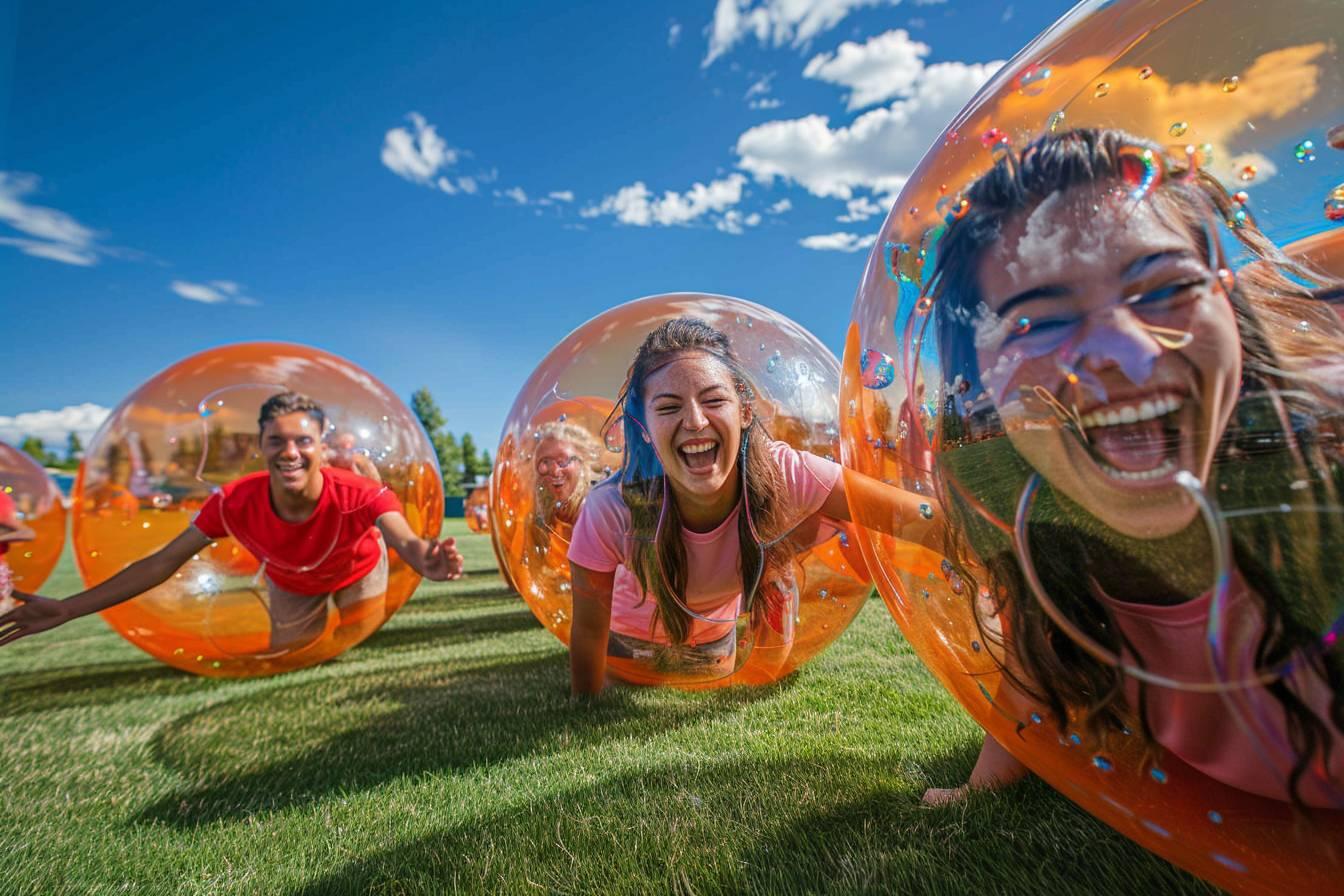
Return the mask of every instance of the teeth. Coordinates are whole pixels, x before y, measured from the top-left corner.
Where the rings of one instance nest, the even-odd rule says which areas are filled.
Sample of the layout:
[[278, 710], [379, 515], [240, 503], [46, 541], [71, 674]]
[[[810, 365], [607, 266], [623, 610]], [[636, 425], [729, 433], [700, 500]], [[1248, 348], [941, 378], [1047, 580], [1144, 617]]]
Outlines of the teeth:
[[1158, 479], [1171, 474], [1176, 468], [1176, 464], [1172, 459], [1167, 459], [1151, 470], [1136, 472], [1124, 471], [1113, 467], [1103, 462], [1099, 462], [1099, 466], [1109, 477], [1127, 481], [1148, 481]]
[[692, 446], [682, 446], [681, 451], [686, 454], [695, 454], [707, 452], [717, 447], [716, 443], [711, 442]]
[[1144, 400], [1137, 405], [1127, 405], [1121, 408], [1099, 409], [1083, 416], [1080, 421], [1084, 428], [1088, 429], [1134, 423], [1164, 416], [1180, 408], [1183, 402], [1180, 398], [1169, 396], [1155, 399]]

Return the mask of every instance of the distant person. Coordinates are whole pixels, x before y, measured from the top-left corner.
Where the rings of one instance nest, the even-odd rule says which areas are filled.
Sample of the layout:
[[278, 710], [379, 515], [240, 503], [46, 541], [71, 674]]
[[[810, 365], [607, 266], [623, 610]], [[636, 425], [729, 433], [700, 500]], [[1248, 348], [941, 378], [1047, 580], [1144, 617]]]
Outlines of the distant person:
[[32, 541], [35, 537], [35, 532], [19, 518], [18, 509], [12, 497], [0, 490], [0, 613], [6, 613], [17, 605], [13, 595], [13, 575], [5, 557], [12, 543]]
[[363, 601], [385, 597], [388, 571], [387, 547], [391, 547], [419, 574], [436, 582], [461, 577], [463, 561], [451, 538], [441, 541], [419, 538], [411, 529], [392, 491], [360, 475], [323, 464], [324, 411], [313, 399], [289, 391], [269, 398], [260, 409], [258, 427], [265, 470], [243, 476], [213, 493], [188, 528], [162, 549], [134, 563], [101, 584], [61, 601], [16, 592], [23, 605], [0, 616], [0, 645], [129, 600], [169, 579], [181, 566], [216, 540], [231, 535], [263, 562], [271, 623], [270, 650], [278, 653], [307, 645], [323, 632], [328, 600], [344, 615]]
[[325, 461], [330, 466], [356, 473], [381, 484], [382, 478], [375, 464], [365, 451], [359, 449], [355, 434], [348, 431], [344, 431], [336, 434], [325, 448]]

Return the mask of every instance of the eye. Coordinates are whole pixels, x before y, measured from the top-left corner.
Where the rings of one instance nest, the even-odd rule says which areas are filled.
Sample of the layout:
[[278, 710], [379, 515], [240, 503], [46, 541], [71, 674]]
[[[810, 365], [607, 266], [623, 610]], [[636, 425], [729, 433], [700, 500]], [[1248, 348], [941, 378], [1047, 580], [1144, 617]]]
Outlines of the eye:
[[1184, 278], [1136, 295], [1128, 300], [1126, 304], [1145, 306], [1159, 306], [1185, 297], [1190, 292], [1196, 288], [1207, 285], [1209, 280], [1206, 276], [1197, 278]]
[[675, 404], [666, 404], [655, 407], [655, 414], [664, 415], [677, 412], [680, 408], [680, 406]]

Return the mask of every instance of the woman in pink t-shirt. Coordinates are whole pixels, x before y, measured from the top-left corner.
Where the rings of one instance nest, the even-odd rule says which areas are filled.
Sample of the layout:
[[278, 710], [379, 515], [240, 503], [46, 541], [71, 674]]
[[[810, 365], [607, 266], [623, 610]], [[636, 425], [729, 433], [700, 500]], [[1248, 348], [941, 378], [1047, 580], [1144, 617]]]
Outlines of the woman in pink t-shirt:
[[[579, 515], [568, 552], [572, 574], [573, 618], [570, 647], [573, 693], [592, 694], [604, 687], [607, 656], [643, 663], [660, 672], [700, 679], [726, 676], [734, 670], [736, 621], [743, 616], [788, 640], [797, 598], [790, 563], [795, 551], [821, 539], [824, 522], [849, 520], [845, 481], [837, 464], [772, 440], [754, 414], [755, 389], [734, 356], [726, 336], [700, 320], [682, 318], [665, 323], [647, 337], [636, 356], [620, 402], [626, 448], [621, 473], [592, 488]], [[896, 520], [918, 523], [928, 500], [858, 476], [850, 485], [891, 506]]]
[[[1344, 381], [1344, 325], [1321, 297], [1335, 284], [1283, 256], [1217, 181], [1194, 165], [1166, 166], [1160, 149], [1117, 131], [1083, 130], [1047, 136], [1004, 158], [967, 190], [968, 214], [949, 226], [939, 243], [930, 293], [939, 364], [958, 399], [942, 409], [945, 446], [938, 459], [955, 536], [948, 559], [987, 599], [974, 605], [984, 636], [1000, 644], [1003, 668], [1016, 690], [1049, 709], [1062, 730], [1073, 717], [1098, 742], [1111, 731], [1131, 730], [1212, 779], [1262, 797], [1344, 809], [1344, 659], [1337, 648], [1343, 602]], [[967, 786], [991, 786], [1021, 777], [1026, 770], [989, 738]], [[1225, 221], [1251, 263], [1232, 273], [1217, 234]], [[925, 799], [940, 803], [965, 791], [931, 790]]]

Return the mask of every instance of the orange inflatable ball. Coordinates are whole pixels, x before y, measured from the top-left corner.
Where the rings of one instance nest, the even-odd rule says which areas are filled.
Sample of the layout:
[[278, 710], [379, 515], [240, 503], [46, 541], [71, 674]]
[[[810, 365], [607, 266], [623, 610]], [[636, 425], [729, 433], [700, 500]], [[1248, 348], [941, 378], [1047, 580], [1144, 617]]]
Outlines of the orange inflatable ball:
[[488, 533], [490, 528], [488, 512], [489, 508], [489, 488], [488, 484], [474, 488], [466, 497], [464, 504], [465, 517], [468, 528], [475, 533]]
[[33, 531], [32, 540], [11, 542], [8, 551], [0, 557], [10, 568], [13, 588], [21, 591], [36, 592], [46, 580], [58, 561], [65, 542], [66, 511], [56, 484], [41, 466], [27, 454], [0, 442], [0, 491], [12, 502], [15, 521]]
[[[837, 406], [838, 366], [834, 356], [813, 336], [788, 319], [759, 305], [721, 296], [681, 293], [636, 300], [595, 317], [565, 338], [541, 361], [518, 395], [504, 427], [491, 480], [492, 529], [507, 576], [545, 627], [568, 644], [573, 604], [567, 554], [573, 526], [591, 487], [621, 468], [625, 436], [613, 410], [628, 369], [644, 337], [663, 322], [680, 317], [698, 317], [728, 336], [755, 388], [754, 412], [769, 434], [801, 450], [838, 458]], [[821, 651], [850, 624], [870, 590], [848, 532], [825, 529], [793, 558], [798, 596], [792, 619], [767, 620], [744, 613], [735, 620], [738, 640], [732, 663], [708, 663], [702, 673], [676, 673], [642, 658], [607, 657], [610, 673], [632, 683], [697, 688], [766, 683], [787, 675]]]
[[[73, 534], [77, 565], [86, 585], [93, 586], [164, 545], [186, 528], [212, 492], [226, 483], [264, 468], [258, 449], [258, 410], [269, 397], [288, 390], [314, 398], [325, 411], [324, 463], [379, 481], [397, 497], [412, 528], [423, 537], [437, 537], [443, 518], [442, 484], [433, 449], [410, 410], [384, 385], [348, 360], [312, 347], [281, 343], [244, 343], [209, 350], [183, 360], [154, 376], [118, 405], [89, 444], [73, 493]], [[372, 634], [411, 596], [420, 576], [391, 551], [385, 592], [350, 594], [340, 607], [331, 599], [315, 599], [315, 610], [326, 619], [317, 638], [283, 650], [273, 650], [268, 569], [299, 577], [306, 569], [293, 558], [255, 556], [234, 537], [216, 540], [160, 587], [101, 614], [128, 641], [165, 663], [200, 675], [245, 678], [297, 669], [330, 659]]]
[[891, 611], [924, 661], [994, 739], [1070, 799], [1153, 851], [1232, 892], [1331, 892], [1344, 875], [1344, 661], [1338, 641], [1344, 624], [1344, 326], [1329, 301], [1340, 296], [1340, 232], [1330, 205], [1340, 183], [1344, 58], [1344, 5], [1303, 0], [1260, 6], [1225, 0], [1117, 0], [1083, 3], [1004, 66], [955, 119], [907, 181], [877, 239], [857, 296], [844, 357], [841, 425], [846, 466], [936, 497], [943, 552], [910, 549], [860, 529], [860, 545]]

